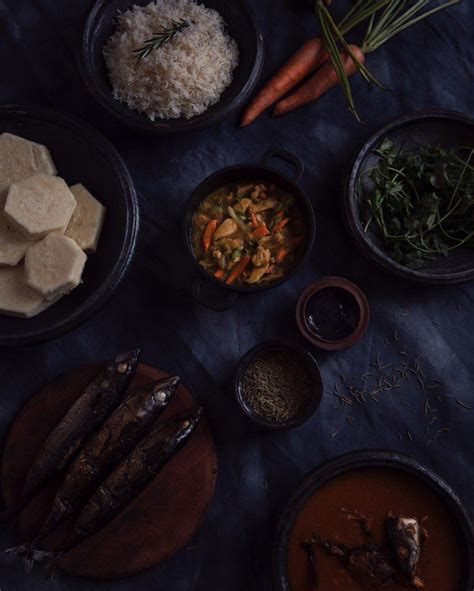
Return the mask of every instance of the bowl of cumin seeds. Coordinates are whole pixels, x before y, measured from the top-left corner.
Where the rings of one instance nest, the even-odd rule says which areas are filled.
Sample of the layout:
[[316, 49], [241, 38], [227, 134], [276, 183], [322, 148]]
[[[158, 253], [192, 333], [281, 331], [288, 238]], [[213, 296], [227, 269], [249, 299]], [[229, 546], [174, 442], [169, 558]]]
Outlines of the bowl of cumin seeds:
[[240, 363], [234, 381], [234, 394], [240, 408], [251, 421], [263, 428], [277, 430], [286, 430], [300, 426], [314, 414], [321, 402], [323, 387], [321, 374], [316, 360], [303, 348], [275, 341], [257, 345], [246, 353]]

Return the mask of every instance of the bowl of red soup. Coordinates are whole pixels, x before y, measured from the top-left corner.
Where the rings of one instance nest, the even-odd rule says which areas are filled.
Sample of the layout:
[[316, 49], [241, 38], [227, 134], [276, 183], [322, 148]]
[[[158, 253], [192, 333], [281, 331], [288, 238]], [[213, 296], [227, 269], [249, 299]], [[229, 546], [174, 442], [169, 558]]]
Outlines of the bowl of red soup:
[[[240, 293], [249, 293], [273, 288], [290, 279], [301, 266], [309, 254], [314, 243], [315, 227], [314, 214], [310, 201], [298, 184], [304, 169], [302, 162], [296, 157], [284, 151], [269, 151], [259, 164], [246, 164], [229, 167], [215, 173], [203, 181], [192, 194], [185, 218], [184, 229], [187, 248], [201, 277], [193, 284], [193, 296], [201, 303], [213, 309], [222, 310], [228, 309]], [[291, 179], [268, 165], [270, 161], [277, 158], [292, 166], [293, 174]]]
[[394, 452], [381, 450], [364, 450], [340, 456], [318, 467], [305, 478], [281, 512], [277, 527], [273, 559], [274, 588], [278, 591], [357, 591], [383, 588], [389, 591], [405, 591], [409, 589], [420, 589], [440, 591], [472, 591], [474, 582], [473, 559], [473, 525], [459, 497], [442, 478], [416, 460]]

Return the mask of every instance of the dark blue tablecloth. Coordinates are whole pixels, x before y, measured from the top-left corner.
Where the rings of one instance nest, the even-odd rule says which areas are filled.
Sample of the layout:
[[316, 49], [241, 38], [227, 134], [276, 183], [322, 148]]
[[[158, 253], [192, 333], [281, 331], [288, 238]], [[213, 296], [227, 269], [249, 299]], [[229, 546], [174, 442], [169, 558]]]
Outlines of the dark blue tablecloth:
[[[135, 179], [143, 219], [136, 259], [122, 287], [104, 309], [81, 328], [50, 343], [22, 349], [0, 351], [0, 435], [4, 436], [14, 416], [38, 387], [63, 371], [136, 345], [144, 349], [144, 361], [182, 376], [206, 408], [219, 451], [219, 475], [214, 501], [202, 528], [189, 545], [161, 566], [128, 580], [100, 584], [57, 575], [46, 582], [40, 572], [26, 575], [18, 564], [0, 553], [0, 587], [1, 591], [162, 589], [172, 591], [259, 591], [270, 587], [268, 558], [276, 512], [304, 474], [322, 461], [346, 451], [366, 447], [390, 448], [411, 454], [436, 470], [453, 485], [470, 508], [474, 507], [473, 412], [459, 406], [451, 396], [474, 408], [472, 384], [474, 329], [473, 316], [474, 284], [441, 289], [416, 287], [382, 274], [356, 251], [344, 229], [338, 205], [340, 181], [346, 163], [365, 137], [385, 120], [413, 110], [439, 107], [473, 114], [474, 46], [472, 39], [474, 4], [469, 0], [407, 33], [369, 58], [369, 66], [392, 92], [370, 88], [361, 80], [354, 80], [354, 92], [366, 124], [358, 124], [346, 110], [341, 91], [333, 91], [316, 104], [278, 121], [265, 116], [249, 129], [237, 130], [237, 116], [210, 130], [188, 136], [169, 138], [143, 137], [126, 129], [110, 117], [85, 93], [74, 59], [82, 19], [87, 7], [87, 0], [0, 0], [0, 101], [41, 104], [73, 113], [95, 126], [115, 143]], [[220, 315], [194, 304], [188, 293], [192, 272], [182, 244], [180, 226], [184, 205], [191, 191], [205, 176], [226, 165], [253, 160], [271, 146], [282, 147], [300, 156], [307, 165], [302, 184], [315, 206], [318, 231], [314, 251], [306, 267], [289, 283], [273, 291], [239, 300], [232, 310]], [[229, 384], [240, 356], [254, 344], [274, 337], [301, 343], [294, 321], [295, 302], [302, 288], [312, 280], [329, 274], [345, 276], [357, 282], [366, 292], [373, 312], [367, 338], [345, 353], [322, 354], [309, 347], [319, 359], [327, 391], [318, 414], [304, 426], [290, 433], [270, 434], [258, 431], [241, 416], [230, 394]], [[442, 385], [437, 391], [440, 422], [429, 426], [424, 410], [425, 393], [419, 390], [415, 379], [408, 381], [398, 393], [385, 395], [381, 402], [341, 409], [331, 393], [339, 371], [351, 377], [363, 373], [380, 350], [382, 358], [398, 364], [398, 348], [385, 339], [396, 331], [410, 356], [420, 355], [420, 362], [430, 380], [441, 379]], [[316, 29], [314, 17], [292, 0], [252, 0], [268, 46], [264, 77]], [[428, 447], [425, 428], [450, 426]], [[12, 541], [4, 530], [0, 533], [0, 548]], [[350, 426], [346, 414], [354, 418]]]

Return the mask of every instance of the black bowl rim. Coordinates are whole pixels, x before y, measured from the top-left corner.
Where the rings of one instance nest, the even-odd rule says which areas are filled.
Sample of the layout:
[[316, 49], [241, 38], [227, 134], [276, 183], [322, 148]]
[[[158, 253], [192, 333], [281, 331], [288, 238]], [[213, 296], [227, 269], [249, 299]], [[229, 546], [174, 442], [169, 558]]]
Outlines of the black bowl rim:
[[272, 552], [272, 577], [275, 591], [289, 591], [287, 560], [287, 546], [295, 518], [308, 498], [322, 485], [341, 474], [356, 469], [370, 467], [385, 467], [399, 469], [419, 478], [437, 494], [441, 497], [448, 511], [463, 537], [466, 545], [464, 586], [458, 591], [471, 591], [474, 584], [474, 529], [472, 520], [464, 504], [450, 484], [434, 471], [415, 458], [395, 451], [375, 448], [348, 452], [323, 462], [305, 475], [280, 511], [274, 533]]
[[365, 158], [379, 143], [385, 137], [398, 129], [423, 121], [434, 119], [440, 119], [460, 123], [474, 127], [474, 119], [466, 114], [454, 111], [435, 109], [431, 109], [407, 114], [393, 119], [371, 134], [351, 162], [350, 172], [346, 177], [344, 185], [342, 204], [346, 226], [353, 240], [364, 255], [390, 274], [404, 278], [423, 285], [446, 285], [463, 283], [474, 279], [474, 266], [470, 269], [442, 275], [428, 271], [411, 269], [396, 262], [367, 238], [366, 234], [362, 231], [355, 200], [356, 185], [361, 165]]
[[[187, 203], [183, 220], [183, 231], [185, 244], [194, 266], [202, 277], [223, 290], [244, 294], [256, 293], [277, 287], [289, 280], [294, 276], [309, 257], [314, 246], [316, 234], [316, 222], [315, 213], [310, 200], [301, 186], [274, 168], [256, 163], [243, 163], [236, 165], [228, 166], [213, 173], [200, 182], [198, 186], [194, 189]], [[308, 215], [306, 219], [308, 226], [308, 235], [304, 251], [296, 265], [282, 278], [269, 284], [245, 287], [241, 286], [227, 285], [206, 272], [198, 262], [190, 240], [191, 221], [197, 207], [193, 205], [195, 196], [204, 184], [211, 182], [228, 173], [242, 170], [254, 170], [258, 177], [258, 172], [263, 170], [271, 173], [285, 182], [290, 183], [306, 207]]]
[[263, 69], [265, 53], [265, 44], [254, 10], [246, 0], [231, 0], [235, 3], [238, 3], [241, 11], [245, 13], [252, 25], [256, 43], [256, 54], [252, 70], [246, 82], [237, 95], [229, 103], [225, 108], [220, 108], [217, 102], [213, 111], [208, 110], [201, 116], [187, 120], [183, 119], [150, 121], [145, 115], [128, 108], [124, 113], [116, 107], [118, 102], [112, 95], [106, 96], [101, 92], [97, 84], [96, 78], [91, 69], [91, 63], [88, 57], [91, 40], [96, 31], [95, 22], [96, 18], [101, 9], [107, 4], [109, 0], [96, 0], [91, 7], [86, 16], [82, 31], [82, 39], [77, 58], [79, 71], [86, 87], [103, 108], [131, 129], [156, 135], [183, 134], [208, 128], [221, 122], [240, 108], [247, 101], [257, 84]]
[[105, 304], [116, 290], [123, 279], [134, 257], [139, 227], [139, 210], [136, 192], [132, 178], [123, 160], [110, 141], [90, 125], [67, 113], [37, 106], [9, 104], [0, 105], [0, 120], [4, 117], [20, 117], [25, 116], [43, 120], [58, 127], [64, 127], [83, 137], [87, 142], [91, 143], [109, 159], [116, 170], [120, 181], [125, 199], [127, 212], [126, 232], [125, 237], [120, 255], [103, 284], [81, 305], [72, 313], [62, 320], [43, 330], [28, 332], [22, 332], [21, 336], [11, 334], [0, 336], [0, 346], [18, 346], [42, 342], [53, 339], [72, 330], [87, 320]]
[[[310, 419], [315, 413], [319, 407], [324, 393], [324, 386], [320, 369], [316, 359], [303, 347], [276, 340], [271, 340], [256, 345], [246, 352], [240, 361], [234, 378], [233, 387], [234, 396], [242, 412], [254, 423], [268, 430], [278, 431], [281, 430], [289, 430], [300, 426]], [[242, 379], [245, 372], [252, 359], [266, 352], [275, 350], [284, 350], [296, 353], [303, 358], [312, 376], [314, 383], [312, 400], [308, 405], [307, 409], [304, 413], [293, 419], [278, 423], [267, 420], [255, 413], [246, 402], [243, 394]]]

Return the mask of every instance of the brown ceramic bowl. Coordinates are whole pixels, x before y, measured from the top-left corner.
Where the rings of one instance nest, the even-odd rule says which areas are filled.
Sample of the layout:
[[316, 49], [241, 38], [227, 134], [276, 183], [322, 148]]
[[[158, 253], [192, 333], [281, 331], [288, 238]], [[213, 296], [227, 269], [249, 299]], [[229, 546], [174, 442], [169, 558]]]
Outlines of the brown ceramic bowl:
[[[370, 311], [366, 297], [359, 287], [348, 280], [340, 277], [327, 277], [309, 285], [302, 293], [299, 298], [296, 309], [296, 320], [300, 331], [306, 339], [319, 348], [330, 351], [342, 350], [352, 346], [362, 338], [366, 331], [369, 323]], [[311, 310], [312, 302], [316, 302], [318, 297], [323, 308], [326, 326], [324, 330], [320, 330], [318, 325], [314, 322]], [[342, 306], [341, 301], [346, 304], [345, 308], [338, 312], [338, 308]]]

